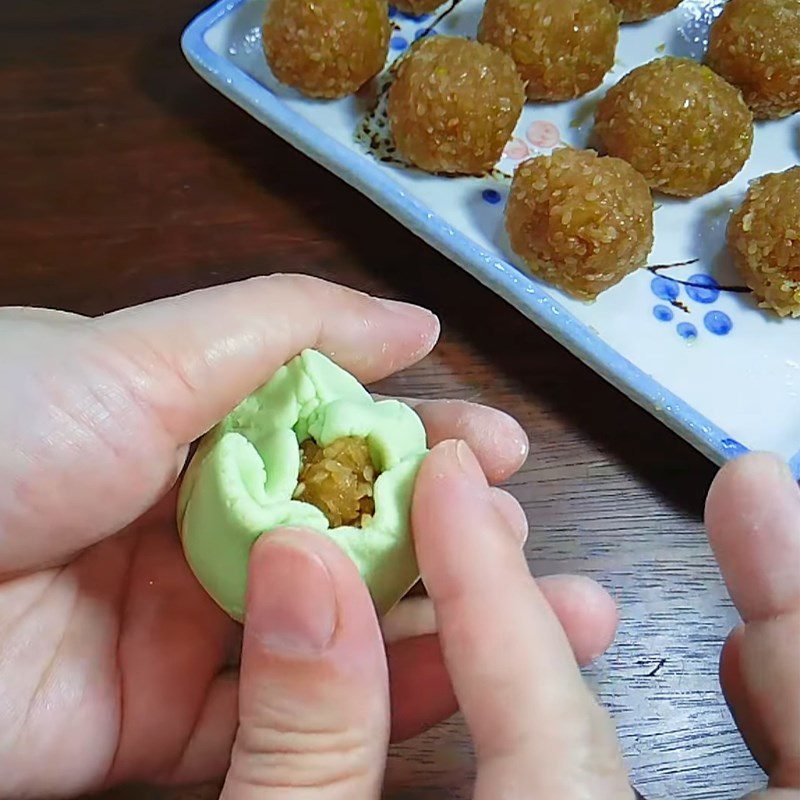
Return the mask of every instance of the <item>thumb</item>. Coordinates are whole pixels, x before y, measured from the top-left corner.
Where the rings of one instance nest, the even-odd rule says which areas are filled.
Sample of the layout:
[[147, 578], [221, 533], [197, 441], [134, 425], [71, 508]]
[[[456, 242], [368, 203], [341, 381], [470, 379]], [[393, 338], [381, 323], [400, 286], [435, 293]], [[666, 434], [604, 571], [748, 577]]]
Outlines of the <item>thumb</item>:
[[328, 538], [308, 531], [286, 530], [263, 536], [255, 545], [251, 555], [240, 685], [240, 723], [221, 800], [374, 800], [380, 796], [389, 736], [389, 700], [387, 666], [378, 622], [368, 593], [352, 561]]

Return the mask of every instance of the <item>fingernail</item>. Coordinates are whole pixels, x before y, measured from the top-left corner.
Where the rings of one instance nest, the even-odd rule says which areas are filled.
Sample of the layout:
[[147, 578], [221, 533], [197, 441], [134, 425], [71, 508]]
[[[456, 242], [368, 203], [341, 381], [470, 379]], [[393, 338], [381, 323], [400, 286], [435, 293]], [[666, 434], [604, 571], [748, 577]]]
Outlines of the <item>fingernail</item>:
[[438, 339], [441, 331], [441, 325], [438, 317], [431, 311], [421, 306], [394, 300], [380, 299], [379, 301], [387, 310], [412, 324], [417, 328], [423, 324], [423, 319], [427, 323], [424, 330], [420, 331], [420, 345], [416, 355], [420, 356], [430, 351]]
[[526, 515], [518, 501], [509, 493], [493, 486], [490, 490], [492, 502], [495, 508], [504, 520], [510, 532], [521, 546], [526, 543], [529, 533], [529, 527]]
[[777, 457], [773, 459], [775, 465], [776, 473], [779, 479], [786, 484], [787, 488], [791, 487], [796, 490], [800, 489], [798, 485], [798, 481], [795, 477], [788, 463], [782, 459]]
[[379, 302], [386, 308], [392, 312], [400, 315], [410, 317], [410, 316], [417, 317], [424, 315], [436, 317], [431, 311], [421, 306], [401, 301], [382, 298], [378, 298]]
[[479, 481], [485, 485], [486, 481], [484, 473], [476, 457], [465, 441], [458, 440], [455, 445], [455, 453], [457, 461], [462, 471], [470, 480]]
[[331, 575], [321, 558], [315, 554], [278, 540], [265, 542], [261, 547], [257, 572], [251, 572], [245, 628], [246, 632], [259, 638], [264, 648], [276, 654], [309, 656], [318, 655], [326, 649], [334, 634], [337, 618], [337, 604], [335, 588]]
[[382, 621], [381, 625], [386, 643], [391, 643], [411, 638], [433, 634], [437, 632], [437, 623], [433, 603], [428, 597], [414, 597], [405, 599], [387, 614]]

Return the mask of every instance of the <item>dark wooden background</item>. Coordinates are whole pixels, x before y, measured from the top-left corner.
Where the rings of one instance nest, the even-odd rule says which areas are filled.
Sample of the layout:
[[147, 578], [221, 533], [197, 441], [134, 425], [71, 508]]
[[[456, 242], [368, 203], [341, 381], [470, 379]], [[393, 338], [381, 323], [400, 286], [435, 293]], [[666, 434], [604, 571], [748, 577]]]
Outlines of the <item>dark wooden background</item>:
[[[588, 675], [616, 715], [635, 782], [649, 799], [735, 797], [762, 780], [742, 744], [716, 687], [716, 662], [723, 638], [735, 620], [701, 530], [703, 497], [715, 470], [701, 456], [599, 378], [522, 317], [341, 182], [304, 158], [210, 89], [185, 65], [178, 46], [181, 29], [203, 5], [197, 0], [6, 0], [0, 9], [0, 304], [35, 304], [94, 314], [172, 293], [275, 271], [304, 271], [373, 292], [425, 304], [442, 316], [443, 343], [423, 365], [389, 382], [382, 390], [429, 397], [455, 396], [496, 405], [514, 414], [529, 432], [533, 444], [530, 462], [510, 487], [524, 504], [535, 532], [527, 548], [536, 573], [573, 570], [594, 575], [617, 595], [624, 615], [617, 645]], [[464, 727], [456, 720], [392, 752], [387, 793], [394, 800], [467, 797], [471, 767]], [[124, 797], [157, 797], [153, 791], [140, 788]]]

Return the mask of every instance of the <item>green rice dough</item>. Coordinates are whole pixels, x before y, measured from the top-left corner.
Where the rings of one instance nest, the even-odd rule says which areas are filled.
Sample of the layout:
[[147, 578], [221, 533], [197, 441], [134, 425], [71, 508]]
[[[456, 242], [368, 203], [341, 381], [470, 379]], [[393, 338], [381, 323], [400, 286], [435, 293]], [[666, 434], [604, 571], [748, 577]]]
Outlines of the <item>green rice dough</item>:
[[[379, 613], [386, 613], [413, 585], [419, 577], [410, 530], [410, 507], [415, 477], [426, 453], [426, 434], [419, 418], [410, 407], [394, 400], [375, 402], [358, 381], [319, 352], [307, 350], [277, 371], [267, 384], [251, 395], [203, 438], [182, 482], [178, 506], [178, 524], [187, 561], [199, 581], [220, 606], [236, 619], [243, 619], [249, 555], [252, 545], [262, 534], [284, 526], [304, 527], [327, 533], [353, 559], [367, 585]], [[375, 515], [364, 528], [342, 527], [331, 529], [325, 515], [313, 505], [293, 499], [301, 466], [299, 444], [311, 436], [322, 447], [344, 436], [365, 437], [378, 477], [374, 485]]]

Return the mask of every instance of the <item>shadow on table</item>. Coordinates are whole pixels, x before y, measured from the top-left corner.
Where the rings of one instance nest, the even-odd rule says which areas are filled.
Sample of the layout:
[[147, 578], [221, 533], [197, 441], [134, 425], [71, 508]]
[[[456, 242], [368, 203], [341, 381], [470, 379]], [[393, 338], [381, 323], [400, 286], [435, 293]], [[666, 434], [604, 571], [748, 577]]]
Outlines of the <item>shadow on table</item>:
[[[513, 397], [532, 396], [592, 439], [597, 448], [620, 460], [684, 512], [699, 517], [714, 468], [705, 458], [589, 369], [510, 306], [421, 241], [352, 188], [292, 148], [209, 87], [185, 63], [178, 47], [177, 30], [145, 44], [135, 65], [137, 85], [161, 109], [275, 195], [328, 238], [341, 242], [341, 251], [314, 261], [315, 273], [347, 283], [349, 277], [364, 278], [351, 264], [369, 265], [370, 284], [359, 288], [391, 294], [433, 308], [443, 319], [445, 344], [436, 355], [460, 380], [470, 381], [464, 370], [476, 372], [476, 362], [487, 365], [475, 379], [476, 394], [484, 401], [514, 407]], [[233, 280], [263, 271], [263, 265], [230, 266], [223, 278]], [[485, 385], [489, 367], [503, 376], [502, 386]], [[448, 333], [453, 331], [473, 352], [465, 352], [463, 344], [448, 346]], [[208, 284], [220, 281], [209, 274]]]

